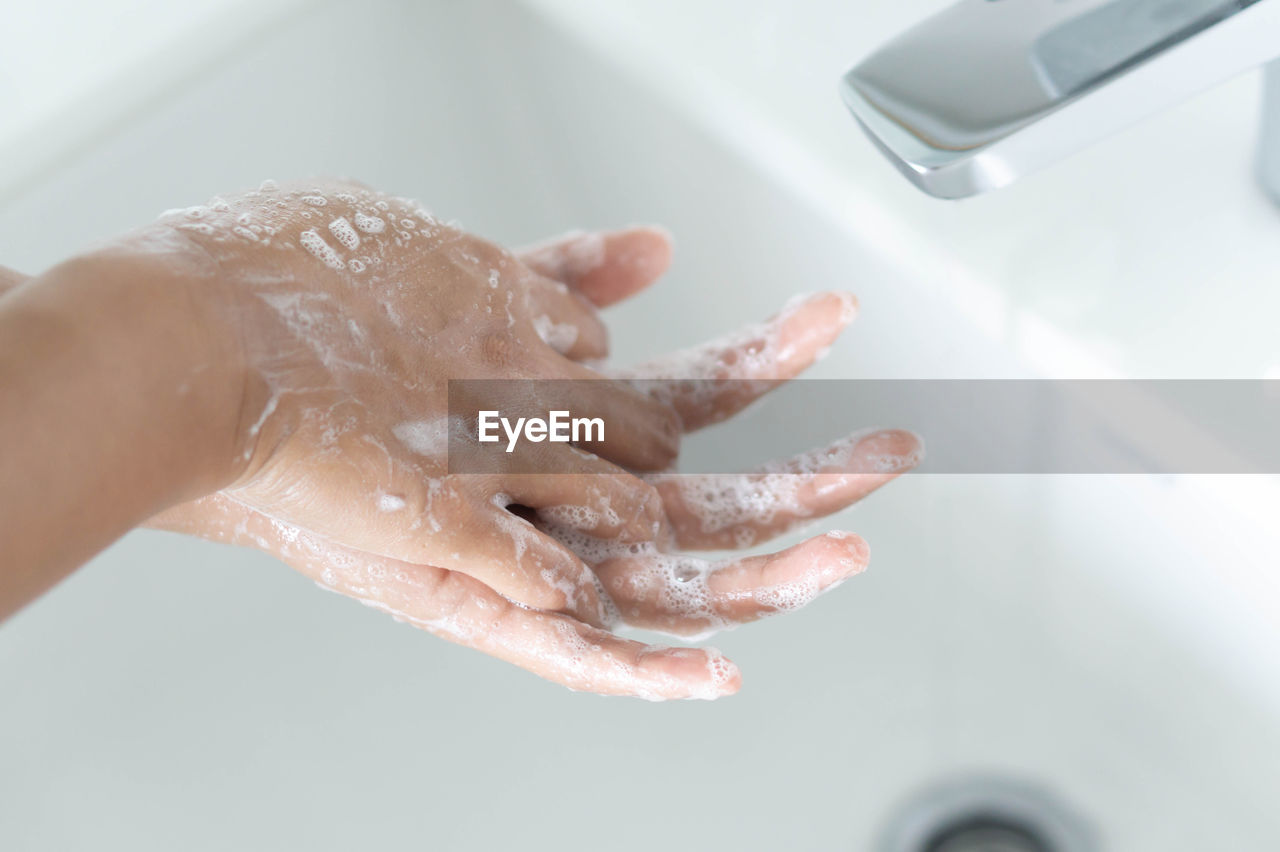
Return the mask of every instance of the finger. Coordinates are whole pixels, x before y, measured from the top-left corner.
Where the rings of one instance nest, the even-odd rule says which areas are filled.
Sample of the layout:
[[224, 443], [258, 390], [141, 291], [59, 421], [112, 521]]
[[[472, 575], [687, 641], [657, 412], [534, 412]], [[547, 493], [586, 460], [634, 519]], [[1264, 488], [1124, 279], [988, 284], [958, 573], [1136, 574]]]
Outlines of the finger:
[[630, 470], [651, 471], [668, 469], [678, 454], [681, 428], [679, 416], [671, 407], [642, 393], [624, 381], [609, 379], [582, 365], [562, 358], [550, 370], [568, 381], [551, 381], [543, 383], [544, 402], [552, 408], [570, 411], [573, 416], [600, 420], [603, 424], [603, 439], [579, 442], [578, 447]]
[[652, 485], [606, 461], [563, 445], [544, 445], [534, 445], [556, 458], [541, 462], [543, 469], [557, 471], [553, 473], [517, 473], [494, 476], [489, 487], [495, 493], [505, 493], [515, 503], [536, 511], [539, 517], [599, 538], [629, 543], [652, 541], [665, 533], [666, 518], [663, 500]]
[[529, 280], [528, 298], [534, 329], [542, 340], [562, 355], [577, 360], [600, 359], [608, 355], [608, 336], [606, 328], [585, 298], [573, 292], [563, 283], [538, 276], [531, 276]]
[[651, 700], [690, 699], [710, 700], [736, 693], [742, 680], [737, 667], [714, 648], [668, 648], [627, 640], [562, 615], [523, 609], [461, 576], [457, 582], [469, 584], [469, 600], [442, 628], [439, 619], [432, 629], [436, 634], [503, 659], [571, 689], [606, 695], [627, 695]]
[[508, 598], [537, 609], [565, 613], [595, 626], [603, 626], [616, 620], [611, 603], [602, 593], [598, 578], [578, 556], [555, 539], [538, 530], [526, 519], [508, 510], [512, 503], [510, 495], [500, 493], [493, 496], [489, 509], [480, 516], [481, 522], [458, 548], [430, 563], [471, 576]]
[[657, 474], [646, 477], [660, 493], [670, 525], [680, 549], [707, 550], [743, 548], [762, 543], [814, 520], [846, 508], [919, 464], [924, 455], [921, 438], [903, 430], [873, 430], [854, 434], [821, 449], [762, 466], [752, 473], [699, 475]]
[[672, 255], [672, 242], [668, 232], [658, 227], [640, 226], [612, 232], [573, 232], [517, 252], [518, 258], [527, 266], [545, 277], [562, 282], [583, 295], [598, 307], [606, 307], [631, 296], [653, 283], [669, 268]]
[[[452, 434], [449, 461], [452, 472], [466, 474], [472, 485], [490, 498], [501, 493], [511, 503], [591, 535], [626, 542], [642, 542], [668, 535], [664, 502], [652, 484], [614, 464], [567, 442], [520, 440], [482, 444], [465, 431]], [[572, 431], [566, 431], [566, 437], [574, 437]]]
[[770, 390], [803, 372], [822, 356], [856, 315], [857, 303], [852, 294], [833, 292], [806, 296], [786, 306], [780, 313], [764, 323], [752, 325], [711, 342], [613, 373], [619, 377], [631, 379], [652, 396], [673, 406], [681, 417], [685, 431], [693, 431], [727, 419]]
[[595, 567], [625, 624], [682, 636], [706, 636], [721, 629], [800, 608], [866, 568], [870, 552], [864, 540], [850, 533], [831, 532], [778, 553], [714, 563], [694, 558], [653, 553], [616, 557]]
[[285, 526], [220, 494], [170, 510], [156, 519], [161, 528], [191, 528], [202, 515], [205, 536], [230, 543], [255, 545], [271, 553], [323, 587], [338, 592], [445, 639], [498, 657], [571, 689], [660, 700], [679, 698], [715, 698], [735, 692], [741, 683], [737, 668], [713, 649], [668, 649], [625, 640], [565, 616], [521, 608], [474, 578], [435, 567], [413, 565], [335, 545], [307, 531]]
[[373, 582], [358, 578], [354, 589], [339, 586], [336, 590], [361, 599], [364, 603], [447, 640], [487, 653], [574, 690], [606, 695], [623, 695], [655, 700], [686, 699], [714, 699], [737, 692], [742, 679], [736, 666], [713, 648], [668, 648], [627, 640], [564, 615], [521, 608], [470, 576], [445, 571], [438, 577], [424, 577], [411, 572], [377, 572], [385, 575]]

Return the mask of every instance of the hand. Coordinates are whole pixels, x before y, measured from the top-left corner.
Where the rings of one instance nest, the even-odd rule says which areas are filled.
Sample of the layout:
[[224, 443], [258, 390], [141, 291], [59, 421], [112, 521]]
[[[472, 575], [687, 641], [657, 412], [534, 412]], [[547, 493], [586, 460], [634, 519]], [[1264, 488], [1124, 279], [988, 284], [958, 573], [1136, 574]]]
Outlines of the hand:
[[[446, 460], [449, 378], [601, 379], [575, 359], [599, 358], [607, 352], [606, 333], [586, 299], [496, 246], [439, 222], [415, 204], [350, 184], [325, 182], [260, 190], [165, 214], [160, 220], [208, 253], [220, 270], [203, 296], [240, 344], [246, 378], [237, 475], [222, 497], [292, 529], [316, 531], [337, 546], [414, 565], [429, 565], [471, 576], [497, 593], [539, 609], [568, 612], [596, 624], [603, 609], [589, 569], [567, 548], [506, 509], [512, 502], [534, 509], [573, 506], [595, 519], [584, 532], [627, 541], [645, 540], [664, 519], [655, 490], [627, 470], [663, 469], [675, 456], [680, 428], [673, 410], [619, 382], [581, 383], [574, 397], [574, 413], [611, 423], [607, 442], [592, 446], [594, 457], [563, 445], [538, 445], [538, 462], [559, 476], [448, 475]], [[644, 263], [665, 262], [666, 240], [640, 229], [614, 238], [600, 269], [616, 269], [638, 256], [642, 264], [608, 278], [607, 287], [625, 286], [626, 275], [644, 274]], [[580, 263], [593, 244], [583, 241], [563, 249], [562, 263]]]
[[[586, 618], [535, 609], [514, 602], [463, 572], [413, 564], [356, 550], [291, 526], [219, 494], [171, 511], [160, 519], [161, 525], [220, 541], [256, 546], [277, 556], [315, 581], [440, 636], [505, 659], [574, 689], [651, 698], [715, 697], [735, 691], [741, 681], [735, 667], [712, 649], [666, 649], [621, 638], [597, 626], [618, 621], [679, 635], [699, 635], [798, 607], [866, 567], [866, 543], [851, 534], [829, 533], [778, 554], [717, 563], [668, 553], [671, 548], [722, 549], [757, 543], [854, 502], [915, 464], [921, 449], [913, 435], [886, 431], [854, 436], [827, 449], [743, 476], [693, 477], [661, 473], [650, 478], [662, 496], [663, 523], [636, 541], [611, 540], [563, 523], [574, 512], [549, 507], [532, 518], [536, 527], [571, 548], [597, 571], [609, 595], [595, 595], [601, 608]], [[678, 409], [689, 430], [729, 417], [764, 392], [807, 368], [853, 317], [853, 300], [840, 294], [825, 294], [797, 302], [772, 322], [626, 372], [627, 376], [663, 380], [645, 385]], [[521, 262], [550, 279], [563, 282], [598, 306], [610, 305], [647, 285], [665, 270], [670, 250], [660, 233], [631, 231], [608, 235], [578, 235], [521, 253]]]

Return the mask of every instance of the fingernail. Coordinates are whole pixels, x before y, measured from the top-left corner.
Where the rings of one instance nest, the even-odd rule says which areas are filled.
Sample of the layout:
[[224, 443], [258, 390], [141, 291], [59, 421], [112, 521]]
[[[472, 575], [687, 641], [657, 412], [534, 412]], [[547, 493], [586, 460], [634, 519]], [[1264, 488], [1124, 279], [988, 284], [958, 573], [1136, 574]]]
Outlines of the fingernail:
[[712, 647], [704, 648], [706, 659], [706, 665], [709, 678], [709, 690], [706, 695], [692, 696], [700, 698], [704, 697], [709, 700], [734, 694], [741, 688], [741, 673], [738, 667], [717, 649]]
[[863, 572], [868, 568], [870, 555], [869, 544], [862, 537], [852, 532], [840, 530], [833, 530], [825, 534], [826, 539], [838, 545], [846, 555], [836, 561], [845, 576], [853, 576]]
[[854, 320], [858, 315], [860, 308], [860, 304], [858, 298], [851, 292], [843, 291], [835, 294], [841, 299], [841, 307], [840, 320], [846, 325]]
[[876, 429], [865, 434], [857, 442], [854, 449], [859, 458], [857, 462], [857, 472], [890, 474], [904, 472], [917, 466], [924, 457], [924, 440], [913, 431], [897, 429]]

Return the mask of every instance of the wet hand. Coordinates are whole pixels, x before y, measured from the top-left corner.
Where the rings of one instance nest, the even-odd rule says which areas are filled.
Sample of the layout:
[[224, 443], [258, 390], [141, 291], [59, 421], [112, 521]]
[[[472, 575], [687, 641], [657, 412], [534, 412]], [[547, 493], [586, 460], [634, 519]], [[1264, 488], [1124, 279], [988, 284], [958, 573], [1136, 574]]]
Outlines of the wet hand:
[[[412, 565], [430, 565], [471, 577], [498, 593], [530, 606], [594, 619], [602, 607], [588, 567], [560, 543], [507, 510], [512, 503], [536, 509], [577, 506], [597, 519], [592, 534], [625, 540], [645, 539], [664, 518], [656, 490], [629, 471], [661, 469], [675, 457], [679, 422], [671, 408], [619, 382], [583, 382], [574, 399], [575, 412], [614, 424], [591, 455], [565, 445], [540, 445], [538, 463], [558, 476], [450, 475], [447, 466], [449, 379], [601, 379], [580, 361], [606, 355], [607, 334], [587, 299], [501, 248], [439, 221], [413, 202], [337, 181], [294, 186], [273, 186], [162, 215], [161, 223], [211, 257], [217, 272], [202, 284], [207, 313], [235, 338], [243, 359], [243, 411], [234, 444], [234, 481], [220, 497], [293, 529], [315, 531], [335, 545]], [[608, 244], [580, 240], [561, 259], [563, 263], [589, 263], [615, 287], [653, 262], [665, 267], [666, 239], [641, 228], [612, 237]]]
[[[866, 568], [868, 553], [864, 540], [849, 533], [828, 533], [776, 554], [711, 562], [679, 551], [740, 548], [757, 544], [850, 505], [916, 464], [921, 448], [915, 437], [905, 432], [871, 431], [840, 440], [833, 446], [740, 475], [699, 476], [659, 473], [644, 476], [659, 495], [661, 520], [629, 537], [581, 523], [586, 514], [566, 505], [523, 508], [502, 524], [525, 524], [573, 553], [578, 562], [592, 569], [562, 587], [575, 607], [541, 607], [500, 593], [470, 572], [392, 558], [351, 547], [270, 516], [224, 494], [168, 511], [158, 524], [222, 541], [255, 546], [273, 554], [323, 585], [440, 636], [500, 657], [574, 689], [651, 698], [716, 697], [735, 691], [741, 681], [735, 666], [712, 648], [664, 648], [626, 639], [608, 631], [621, 623], [686, 637], [698, 636], [801, 606]], [[686, 431], [721, 421], [812, 364], [854, 316], [854, 301], [844, 294], [822, 294], [793, 302], [776, 318], [697, 348], [616, 373], [678, 412]], [[660, 232], [642, 230], [603, 235], [579, 234], [523, 252], [520, 260], [548, 280], [560, 281], [599, 308], [625, 298], [653, 281], [666, 268], [670, 250]]]

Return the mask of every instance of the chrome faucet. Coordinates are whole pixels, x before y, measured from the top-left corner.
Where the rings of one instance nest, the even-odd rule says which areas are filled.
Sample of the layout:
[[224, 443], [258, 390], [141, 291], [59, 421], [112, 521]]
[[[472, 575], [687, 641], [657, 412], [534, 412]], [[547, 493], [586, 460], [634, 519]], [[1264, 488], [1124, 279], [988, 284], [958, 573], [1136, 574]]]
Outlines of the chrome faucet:
[[1258, 169], [1264, 189], [1280, 203], [1280, 61], [1272, 62], [1280, 53], [1280, 0], [962, 0], [889, 42], [846, 74], [841, 87], [843, 98], [868, 135], [901, 172], [925, 192], [938, 198], [963, 198], [1000, 187], [1072, 153], [1144, 117], [1244, 71], [1267, 63]]

